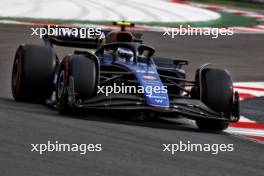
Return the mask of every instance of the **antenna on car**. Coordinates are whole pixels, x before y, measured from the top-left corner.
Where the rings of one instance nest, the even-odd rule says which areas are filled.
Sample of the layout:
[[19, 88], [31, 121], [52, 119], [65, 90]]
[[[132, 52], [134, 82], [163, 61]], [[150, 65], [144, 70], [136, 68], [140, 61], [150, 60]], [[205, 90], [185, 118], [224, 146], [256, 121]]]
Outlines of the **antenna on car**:
[[117, 22], [113, 22], [113, 25], [120, 26], [121, 27], [121, 31], [125, 31], [125, 27], [133, 27], [136, 25], [134, 23], [123, 21], [119, 21]]

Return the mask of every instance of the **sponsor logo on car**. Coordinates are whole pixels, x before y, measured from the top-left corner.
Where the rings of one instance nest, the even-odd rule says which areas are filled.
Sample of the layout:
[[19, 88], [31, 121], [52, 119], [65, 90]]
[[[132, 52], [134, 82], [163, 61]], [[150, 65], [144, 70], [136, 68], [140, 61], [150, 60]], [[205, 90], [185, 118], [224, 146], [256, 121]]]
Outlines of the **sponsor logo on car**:
[[148, 75], [144, 75], [143, 78], [143, 79], [148, 80], [155, 80], [156, 78], [156, 77]]

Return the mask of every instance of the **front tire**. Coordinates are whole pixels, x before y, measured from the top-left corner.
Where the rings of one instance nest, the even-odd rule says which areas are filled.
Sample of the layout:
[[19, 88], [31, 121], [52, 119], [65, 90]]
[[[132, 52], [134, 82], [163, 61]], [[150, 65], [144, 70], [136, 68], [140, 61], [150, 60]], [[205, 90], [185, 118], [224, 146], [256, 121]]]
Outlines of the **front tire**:
[[[233, 83], [230, 75], [227, 71], [222, 69], [208, 68], [204, 68], [201, 73], [198, 77], [200, 82], [198, 89], [193, 89], [196, 91], [195, 95], [196, 99], [197, 97], [210, 108], [216, 112], [223, 115], [225, 118], [230, 119], [232, 114], [233, 100]], [[200, 129], [204, 130], [221, 131], [227, 128], [229, 124], [229, 122], [217, 120], [205, 119], [199, 119], [195, 121], [197, 125]]]
[[80, 54], [73, 54], [75, 55], [65, 57], [62, 62], [59, 70], [56, 89], [56, 95], [58, 103], [58, 109], [60, 113], [65, 114], [73, 111], [74, 107], [69, 105], [70, 103], [68, 99], [70, 92], [69, 92], [71, 81], [72, 81], [73, 90], [74, 98], [74, 103], [78, 102], [82, 102], [82, 101], [90, 98], [95, 96], [97, 92], [98, 79], [99, 73], [99, 67], [96, 58], [90, 58], [95, 56], [88, 57], [84, 55]]

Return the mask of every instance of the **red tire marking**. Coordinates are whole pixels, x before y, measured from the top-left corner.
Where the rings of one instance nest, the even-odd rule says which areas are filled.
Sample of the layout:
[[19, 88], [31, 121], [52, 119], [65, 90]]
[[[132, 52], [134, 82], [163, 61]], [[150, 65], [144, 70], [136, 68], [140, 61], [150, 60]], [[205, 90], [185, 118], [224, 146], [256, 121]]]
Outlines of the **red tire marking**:
[[[15, 62], [16, 62], [17, 66], [17, 76], [15, 86], [15, 93], [18, 94], [19, 94], [21, 85], [22, 77], [22, 60], [19, 58], [17, 58]], [[21, 52], [22, 52], [22, 50], [20, 46], [19, 49], [18, 48], [17, 53]], [[21, 54], [23, 53], [19, 53]]]
[[[69, 82], [69, 57], [70, 59], [69, 55], [68, 55], [64, 57], [63, 62], [64, 78], [64, 86], [68, 86]], [[65, 95], [64, 91], [66, 90], [61, 90], [63, 91], [61, 96], [59, 100], [59, 110], [62, 111], [63, 111], [66, 101], [65, 103]], [[66, 87], [62, 88], [65, 89], [65, 88]]]
[[69, 56], [66, 56], [63, 63], [64, 71], [65, 76], [64, 74], [65, 78], [64, 76], [64, 82], [66, 86], [68, 86], [69, 78], [68, 80], [69, 74]]

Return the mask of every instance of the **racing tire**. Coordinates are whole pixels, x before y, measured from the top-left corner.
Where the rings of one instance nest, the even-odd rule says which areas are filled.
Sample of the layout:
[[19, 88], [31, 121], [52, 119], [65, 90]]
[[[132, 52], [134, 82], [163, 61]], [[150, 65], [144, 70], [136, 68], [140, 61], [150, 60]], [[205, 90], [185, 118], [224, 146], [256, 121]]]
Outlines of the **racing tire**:
[[71, 56], [66, 56], [63, 60], [59, 69], [57, 79], [56, 94], [58, 109], [61, 114], [68, 114], [72, 113], [75, 107], [69, 103], [69, 93], [70, 95], [69, 89], [73, 89], [69, 87], [72, 80], [73, 85], [74, 99], [71, 103], [81, 102], [85, 100], [95, 96], [97, 92], [98, 78], [99, 70], [97, 60], [93, 59], [81, 54], [77, 55], [76, 54]]
[[[232, 114], [233, 98], [233, 82], [230, 75], [226, 70], [213, 68], [204, 68], [201, 73], [200, 83], [200, 87], [198, 89], [199, 93], [195, 93], [197, 94], [195, 95], [199, 94], [200, 100], [204, 103], [211, 109], [218, 113], [222, 114], [225, 118], [230, 119]], [[219, 131], [221, 131], [227, 128], [230, 122], [218, 120], [204, 119], [197, 119], [196, 122], [197, 126], [202, 130]]]
[[15, 55], [12, 72], [11, 87], [13, 96], [16, 101], [29, 102], [43, 102], [51, 96], [54, 87], [53, 82], [54, 71], [56, 66], [57, 60], [56, 54], [51, 47], [34, 45], [20, 45], [17, 50]]

